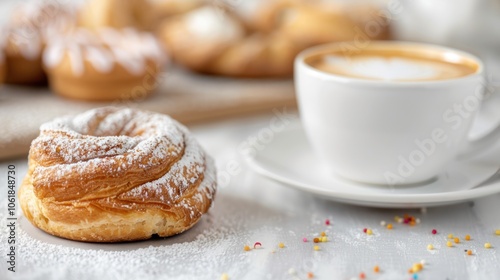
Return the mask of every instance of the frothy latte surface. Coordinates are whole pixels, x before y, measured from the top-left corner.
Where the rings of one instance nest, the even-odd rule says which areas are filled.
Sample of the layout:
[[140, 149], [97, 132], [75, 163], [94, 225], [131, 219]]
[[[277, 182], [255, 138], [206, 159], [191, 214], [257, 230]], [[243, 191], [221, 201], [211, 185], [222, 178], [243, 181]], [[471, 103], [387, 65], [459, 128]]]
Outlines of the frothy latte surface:
[[401, 81], [426, 81], [450, 79], [462, 77], [472, 74], [477, 71], [478, 66], [472, 61], [455, 53], [447, 53], [443, 51], [429, 50], [421, 48], [409, 49], [398, 48], [390, 49], [384, 49], [381, 47], [378, 48], [362, 50], [359, 53], [346, 55], [339, 51], [328, 52], [309, 57], [306, 62], [313, 67], [322, 71], [338, 75], [356, 78], [374, 80]]

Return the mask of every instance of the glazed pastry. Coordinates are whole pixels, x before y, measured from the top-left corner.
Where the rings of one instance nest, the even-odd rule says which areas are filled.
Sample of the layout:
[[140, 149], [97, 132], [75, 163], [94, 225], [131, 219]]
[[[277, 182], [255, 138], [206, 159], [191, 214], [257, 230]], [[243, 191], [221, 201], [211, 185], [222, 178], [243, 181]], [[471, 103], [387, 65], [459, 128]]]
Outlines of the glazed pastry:
[[302, 50], [311, 46], [327, 42], [346, 41], [355, 39], [359, 31], [366, 33], [363, 29], [368, 21], [377, 19], [381, 32], [371, 35], [369, 39], [382, 39], [386, 37], [388, 27], [383, 18], [376, 13], [349, 13], [340, 6], [322, 1], [288, 0], [267, 1], [263, 0], [248, 0], [232, 5], [228, 4], [220, 6], [205, 6], [185, 14], [164, 21], [158, 30], [159, 37], [175, 60], [189, 69], [204, 73], [243, 77], [261, 77], [288, 76], [292, 74], [294, 57]]
[[74, 23], [72, 10], [65, 6], [59, 3], [47, 1], [32, 1], [19, 6], [13, 13], [4, 33], [4, 42], [5, 63], [7, 67], [6, 78], [6, 83], [17, 84], [40, 84], [46, 82], [46, 77], [42, 65], [42, 53], [47, 39], [64, 32], [72, 27]]
[[158, 18], [157, 11], [148, 0], [129, 0], [125, 1], [121, 0], [88, 0], [82, 8], [79, 14], [78, 21], [78, 26], [89, 29], [99, 29], [104, 27], [121, 29], [122, 28], [134, 28], [142, 30], [151, 30], [157, 22]]
[[19, 190], [21, 207], [27, 219], [35, 226], [51, 234], [73, 240], [93, 242], [114, 242], [147, 239], [155, 235], [162, 237], [178, 234], [192, 227], [210, 207], [216, 191], [216, 176], [214, 163], [184, 126], [165, 115], [129, 109], [108, 108], [92, 110], [74, 117], [64, 117], [42, 125], [40, 135], [32, 143], [29, 156], [29, 170]]
[[151, 34], [137, 31], [132, 29], [101, 29], [94, 32], [84, 29], [79, 29], [66, 36], [55, 39], [47, 45], [43, 60], [51, 88], [58, 94], [65, 97], [92, 101], [126, 99], [141, 99], [151, 93], [157, 86], [157, 78], [164, 61], [164, 55], [158, 42]]

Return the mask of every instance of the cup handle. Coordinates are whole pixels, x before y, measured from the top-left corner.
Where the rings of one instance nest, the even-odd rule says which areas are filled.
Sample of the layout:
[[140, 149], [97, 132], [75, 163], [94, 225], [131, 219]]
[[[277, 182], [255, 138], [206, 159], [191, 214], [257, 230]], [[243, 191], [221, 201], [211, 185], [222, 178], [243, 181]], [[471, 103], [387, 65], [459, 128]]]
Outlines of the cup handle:
[[466, 159], [471, 157], [491, 147], [497, 143], [500, 138], [500, 123], [498, 123], [491, 131], [479, 138], [474, 140], [469, 140], [465, 145], [459, 154], [458, 159]]

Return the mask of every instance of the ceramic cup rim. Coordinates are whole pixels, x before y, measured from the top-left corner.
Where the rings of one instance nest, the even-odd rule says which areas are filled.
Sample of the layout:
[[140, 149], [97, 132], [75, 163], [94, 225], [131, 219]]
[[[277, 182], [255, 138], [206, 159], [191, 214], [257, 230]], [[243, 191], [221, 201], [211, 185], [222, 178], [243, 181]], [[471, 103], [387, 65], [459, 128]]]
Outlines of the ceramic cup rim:
[[432, 44], [403, 41], [371, 41], [367, 49], [374, 45], [378, 47], [385, 47], [383, 46], [396, 47], [426, 48], [441, 52], [455, 54], [473, 61], [477, 66], [476, 71], [470, 74], [461, 77], [445, 79], [431, 80], [409, 81], [379, 80], [375, 80], [352, 77], [335, 74], [322, 71], [315, 68], [306, 62], [306, 59], [314, 55], [332, 50], [338, 50], [342, 44], [347, 42], [340, 42], [330, 43], [314, 46], [300, 52], [295, 59], [295, 75], [310, 75], [322, 80], [326, 80], [339, 83], [372, 87], [402, 87], [402, 88], [418, 86], [433, 86], [444, 85], [449, 86], [449, 82], [459, 82], [482, 77], [484, 72], [484, 65], [481, 59], [474, 55], [464, 51], [453, 48]]

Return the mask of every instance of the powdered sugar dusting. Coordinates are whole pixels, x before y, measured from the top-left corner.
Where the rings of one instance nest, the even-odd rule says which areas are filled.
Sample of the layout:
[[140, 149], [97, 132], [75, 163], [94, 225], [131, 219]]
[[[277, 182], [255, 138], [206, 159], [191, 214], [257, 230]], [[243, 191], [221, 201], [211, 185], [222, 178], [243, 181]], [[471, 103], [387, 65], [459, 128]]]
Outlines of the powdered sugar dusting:
[[[109, 107], [92, 110], [73, 117], [64, 117], [42, 125], [40, 136], [33, 141], [29, 156], [38, 164], [32, 173], [34, 190], [43, 190], [44, 196], [53, 197], [60, 201], [88, 197], [86, 196], [99, 197], [99, 190], [103, 190], [103, 198], [109, 196], [110, 188], [123, 184], [124, 177], [134, 179], [139, 176], [138, 182], [146, 182], [140, 185], [124, 190], [117, 188], [111, 192], [121, 199], [125, 199], [131, 203], [149, 201], [185, 208], [191, 217], [198, 217], [201, 213], [193, 210], [190, 202], [183, 201], [184, 192], [191, 186], [197, 185], [200, 194], [194, 198], [199, 202], [203, 200], [202, 194], [211, 199], [215, 192], [215, 171], [212, 160], [208, 158], [195, 139], [190, 136], [187, 129], [166, 115], [129, 109], [118, 109]], [[151, 172], [161, 172], [167, 165], [171, 165], [169, 169], [160, 174], [160, 178], [149, 182], [144, 180], [155, 174]], [[80, 186], [75, 186], [75, 182], [81, 182]], [[70, 189], [73, 193], [67, 194]]]
[[120, 65], [133, 75], [140, 75], [146, 71], [146, 61], [152, 61], [160, 65], [165, 61], [165, 57], [159, 43], [151, 34], [130, 29], [119, 30], [108, 28], [103, 28], [96, 32], [91, 32], [84, 29], [77, 29], [65, 36], [59, 36], [48, 42], [43, 58], [44, 64], [51, 69], [57, 66], [62, 62], [65, 52], [69, 55], [73, 69], [74, 75], [81, 75], [85, 72], [84, 61], [88, 61], [96, 70], [102, 73], [107, 73], [113, 70], [115, 65]]
[[[146, 200], [150, 201], [154, 200], [160, 203], [164, 203], [170, 206], [174, 206], [174, 203], [178, 203], [188, 188], [204, 177], [204, 181], [199, 184], [199, 191], [206, 192], [210, 199], [215, 191], [215, 171], [214, 164], [210, 158], [204, 166], [205, 157], [203, 152], [194, 138], [187, 136], [186, 143], [186, 147], [182, 159], [175, 163], [166, 174], [157, 180], [146, 183], [120, 195], [119, 199], [136, 200]], [[199, 193], [195, 196], [195, 200], [202, 201], [201, 193]]]
[[[221, 274], [225, 272], [231, 275], [231, 279], [243, 279], [249, 272], [243, 268], [253, 267], [252, 258], [240, 248], [243, 241], [258, 238], [268, 248], [254, 252], [256, 257], [269, 257], [272, 244], [279, 238], [276, 236], [283, 233], [263, 224], [252, 229], [244, 217], [255, 216], [277, 222], [278, 218], [261, 209], [250, 209], [246, 203], [233, 197], [222, 197], [220, 206], [213, 209], [210, 215], [205, 216], [199, 224], [187, 232], [177, 236], [162, 239], [122, 244], [92, 244], [69, 241], [48, 235], [33, 228], [25, 218], [20, 217], [20, 227], [17, 233], [18, 250], [17, 254], [19, 262], [16, 273], [6, 274], [7, 279], [30, 279], [34, 280], [57, 279], [77, 279], [81, 280], [100, 279], [142, 279], [146, 280], [161, 279], [219, 279]], [[8, 235], [5, 223], [5, 200], [0, 200], [0, 242], [6, 244]], [[253, 274], [253, 279], [263, 279], [260, 274]], [[5, 257], [6, 247], [2, 246], [0, 251]]]
[[8, 37], [9, 41], [23, 57], [30, 60], [34, 60], [40, 57], [43, 49], [43, 45], [49, 41], [55, 36], [66, 31], [75, 24], [76, 12], [76, 8], [73, 6], [54, 1], [30, 1], [18, 5], [12, 14], [6, 27], [2, 32]]
[[[32, 150], [36, 150], [42, 147], [49, 151], [49, 156], [61, 157], [62, 163], [73, 163], [84, 164], [82, 161], [105, 155], [123, 155], [127, 158], [126, 163], [131, 164], [151, 152], [149, 161], [140, 160], [142, 164], [155, 162], [156, 158], [165, 156], [168, 151], [178, 156], [184, 146], [183, 132], [180, 125], [169, 117], [164, 115], [141, 112], [128, 109], [118, 110], [111, 108], [91, 110], [74, 117], [63, 117], [42, 125], [40, 136], [32, 142]], [[171, 151], [163, 149], [172, 146]], [[44, 157], [45, 153], [39, 155]]]

